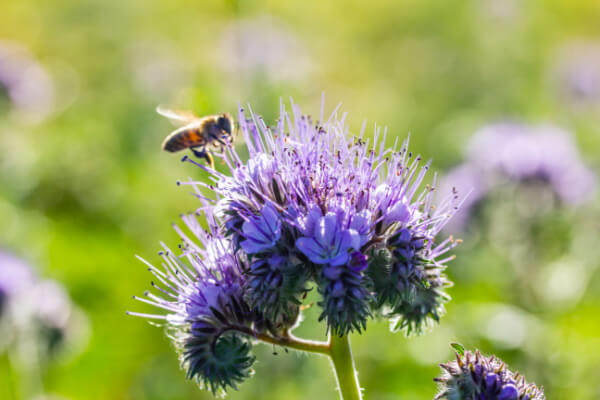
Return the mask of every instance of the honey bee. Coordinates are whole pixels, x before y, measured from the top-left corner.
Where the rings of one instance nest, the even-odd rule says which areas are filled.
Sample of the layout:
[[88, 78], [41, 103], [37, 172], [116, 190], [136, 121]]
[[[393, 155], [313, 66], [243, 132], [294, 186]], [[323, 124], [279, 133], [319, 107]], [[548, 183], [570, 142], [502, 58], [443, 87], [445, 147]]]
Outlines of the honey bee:
[[210, 167], [214, 169], [214, 159], [207, 147], [211, 145], [222, 150], [226, 146], [232, 142], [233, 138], [232, 134], [234, 126], [233, 118], [227, 113], [202, 117], [198, 116], [192, 112], [171, 109], [164, 106], [158, 106], [156, 110], [159, 114], [166, 117], [176, 124], [183, 125], [169, 134], [162, 143], [162, 149], [171, 152], [177, 152], [189, 148], [196, 157], [205, 159], [209, 163]]

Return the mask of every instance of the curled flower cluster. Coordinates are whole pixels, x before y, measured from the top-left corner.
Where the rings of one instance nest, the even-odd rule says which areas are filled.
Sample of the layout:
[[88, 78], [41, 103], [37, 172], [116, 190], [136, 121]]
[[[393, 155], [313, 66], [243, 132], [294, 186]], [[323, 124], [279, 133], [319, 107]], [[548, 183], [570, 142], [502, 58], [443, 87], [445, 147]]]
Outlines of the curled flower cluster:
[[[407, 143], [385, 150], [385, 137], [376, 132], [375, 140], [349, 136], [342, 120], [334, 113], [327, 121], [315, 123], [294, 106], [290, 116], [282, 106], [280, 118], [274, 128], [269, 128], [260, 117], [239, 111], [240, 130], [250, 155], [245, 163], [233, 147], [228, 147], [222, 157], [230, 173], [222, 173], [187, 159], [209, 173], [213, 182], [180, 182], [194, 187], [210, 226], [208, 232], [202, 229], [195, 217], [187, 216], [183, 219], [196, 238], [192, 240], [178, 229], [184, 241], [183, 256], [163, 253], [165, 272], [150, 268], [161, 281], [165, 299], [149, 294], [151, 303], [168, 311], [162, 318], [178, 333], [173, 335], [188, 373], [214, 392], [233, 386], [247, 376], [252, 359], [248, 352], [250, 343], [239, 334], [251, 337], [285, 337], [298, 321], [302, 304], [309, 290], [315, 286], [320, 296], [321, 320], [325, 320], [330, 334], [340, 336], [365, 329], [369, 318], [379, 315], [392, 320], [395, 328], [417, 333], [440, 317], [448, 297], [444, 290], [450, 283], [442, 272], [451, 258], [444, 255], [458, 243], [451, 238], [437, 243], [436, 236], [458, 207], [458, 196], [454, 193], [436, 207], [432, 203], [436, 181], [429, 185], [423, 184], [429, 164], [420, 165], [420, 159], [407, 151]], [[218, 244], [220, 251], [211, 250]]]
[[440, 393], [434, 398], [437, 400], [545, 400], [543, 388], [537, 388], [535, 384], [528, 384], [524, 377], [510, 371], [501, 360], [492, 356], [488, 358], [483, 356], [477, 350], [475, 353], [459, 351], [456, 355], [456, 360], [441, 365], [444, 374], [435, 380], [440, 383]]
[[176, 256], [167, 248], [159, 253], [163, 260], [163, 269], [156, 268], [148, 264], [150, 272], [159, 280], [151, 285], [165, 296], [162, 298], [146, 291], [146, 298], [137, 299], [169, 311], [166, 315], [131, 314], [165, 320], [169, 335], [175, 344], [182, 366], [187, 372], [187, 378], [197, 380], [201, 387], [218, 394], [230, 387], [236, 388], [237, 384], [250, 375], [254, 359], [250, 354], [251, 343], [242, 336], [232, 333], [260, 331], [265, 329], [263, 318], [249, 307], [243, 296], [243, 287], [246, 281], [243, 272], [242, 260], [236, 257], [232, 242], [220, 235], [213, 218], [208, 231], [203, 230], [194, 215], [187, 215], [182, 218], [199, 242], [189, 240], [183, 231], [177, 229], [184, 240], [182, 256]]

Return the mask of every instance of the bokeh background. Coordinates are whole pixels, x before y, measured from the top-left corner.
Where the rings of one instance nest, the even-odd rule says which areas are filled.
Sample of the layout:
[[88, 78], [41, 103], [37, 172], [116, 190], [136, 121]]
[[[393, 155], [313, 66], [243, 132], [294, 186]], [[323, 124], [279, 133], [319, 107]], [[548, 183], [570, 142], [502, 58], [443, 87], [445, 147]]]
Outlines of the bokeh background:
[[[600, 157], [600, 1], [564, 0], [371, 1], [265, 1], [3, 0], [0, 15], [0, 248], [28, 262], [39, 276], [59, 283], [77, 311], [73, 331], [49, 358], [18, 351], [10, 343], [0, 351], [0, 398], [115, 399], [210, 399], [180, 372], [175, 354], [162, 330], [139, 318], [125, 316], [125, 310], [151, 311], [130, 298], [148, 288], [151, 276], [133, 254], [156, 261], [160, 240], [174, 246], [178, 243], [170, 224], [182, 213], [196, 208], [196, 200], [175, 180], [203, 176], [199, 169], [179, 162], [180, 156], [160, 152], [160, 142], [172, 127], [153, 111], [158, 103], [172, 104], [204, 114], [235, 110], [239, 101], [273, 122], [281, 99], [292, 97], [307, 113], [318, 114], [323, 91], [327, 111], [341, 101], [351, 129], [357, 132], [366, 118], [370, 130], [375, 122], [389, 129], [388, 144], [411, 133], [411, 150], [433, 160], [434, 170], [451, 175], [473, 155], [473, 135], [507, 122], [526, 135], [541, 126], [559, 130], [571, 147], [569, 162], [553, 168], [561, 171], [576, 162], [586, 173], [568, 175], [559, 194], [547, 176], [509, 174], [500, 179], [484, 177], [485, 191], [475, 184], [469, 214], [449, 231], [464, 240], [447, 272], [455, 283], [443, 322], [423, 337], [409, 338], [390, 333], [385, 322], [370, 323], [366, 335], [351, 337], [361, 380], [369, 399], [433, 399], [438, 364], [451, 358], [451, 340], [498, 356], [545, 388], [549, 399], [600, 399], [600, 247], [600, 203], [594, 188]], [[327, 360], [257, 346], [256, 376], [228, 395], [230, 399], [337, 398]], [[323, 339], [324, 328], [316, 324], [316, 312], [310, 309], [298, 334]], [[508, 149], [509, 164], [533, 158], [521, 145]], [[572, 182], [581, 195], [563, 201]], [[565, 159], [560, 152], [545, 161], [548, 165]]]

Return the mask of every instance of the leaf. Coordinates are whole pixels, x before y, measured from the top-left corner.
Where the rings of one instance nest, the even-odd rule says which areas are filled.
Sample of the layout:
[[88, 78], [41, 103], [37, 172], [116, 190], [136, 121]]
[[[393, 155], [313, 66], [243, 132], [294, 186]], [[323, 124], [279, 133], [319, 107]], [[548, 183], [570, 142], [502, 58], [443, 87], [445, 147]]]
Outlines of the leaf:
[[450, 344], [452, 348], [456, 349], [455, 350], [461, 357], [464, 356], [465, 350], [464, 346], [461, 344], [456, 342]]

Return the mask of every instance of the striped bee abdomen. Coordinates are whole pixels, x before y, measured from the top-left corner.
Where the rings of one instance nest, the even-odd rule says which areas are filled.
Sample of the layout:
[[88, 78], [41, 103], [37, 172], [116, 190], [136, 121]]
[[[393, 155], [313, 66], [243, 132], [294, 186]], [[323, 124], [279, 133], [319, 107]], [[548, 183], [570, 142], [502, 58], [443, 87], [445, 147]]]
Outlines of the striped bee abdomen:
[[181, 129], [174, 132], [165, 139], [162, 145], [163, 149], [170, 152], [176, 152], [191, 147], [202, 146], [206, 144], [204, 137], [200, 133], [198, 129], [188, 129]]

